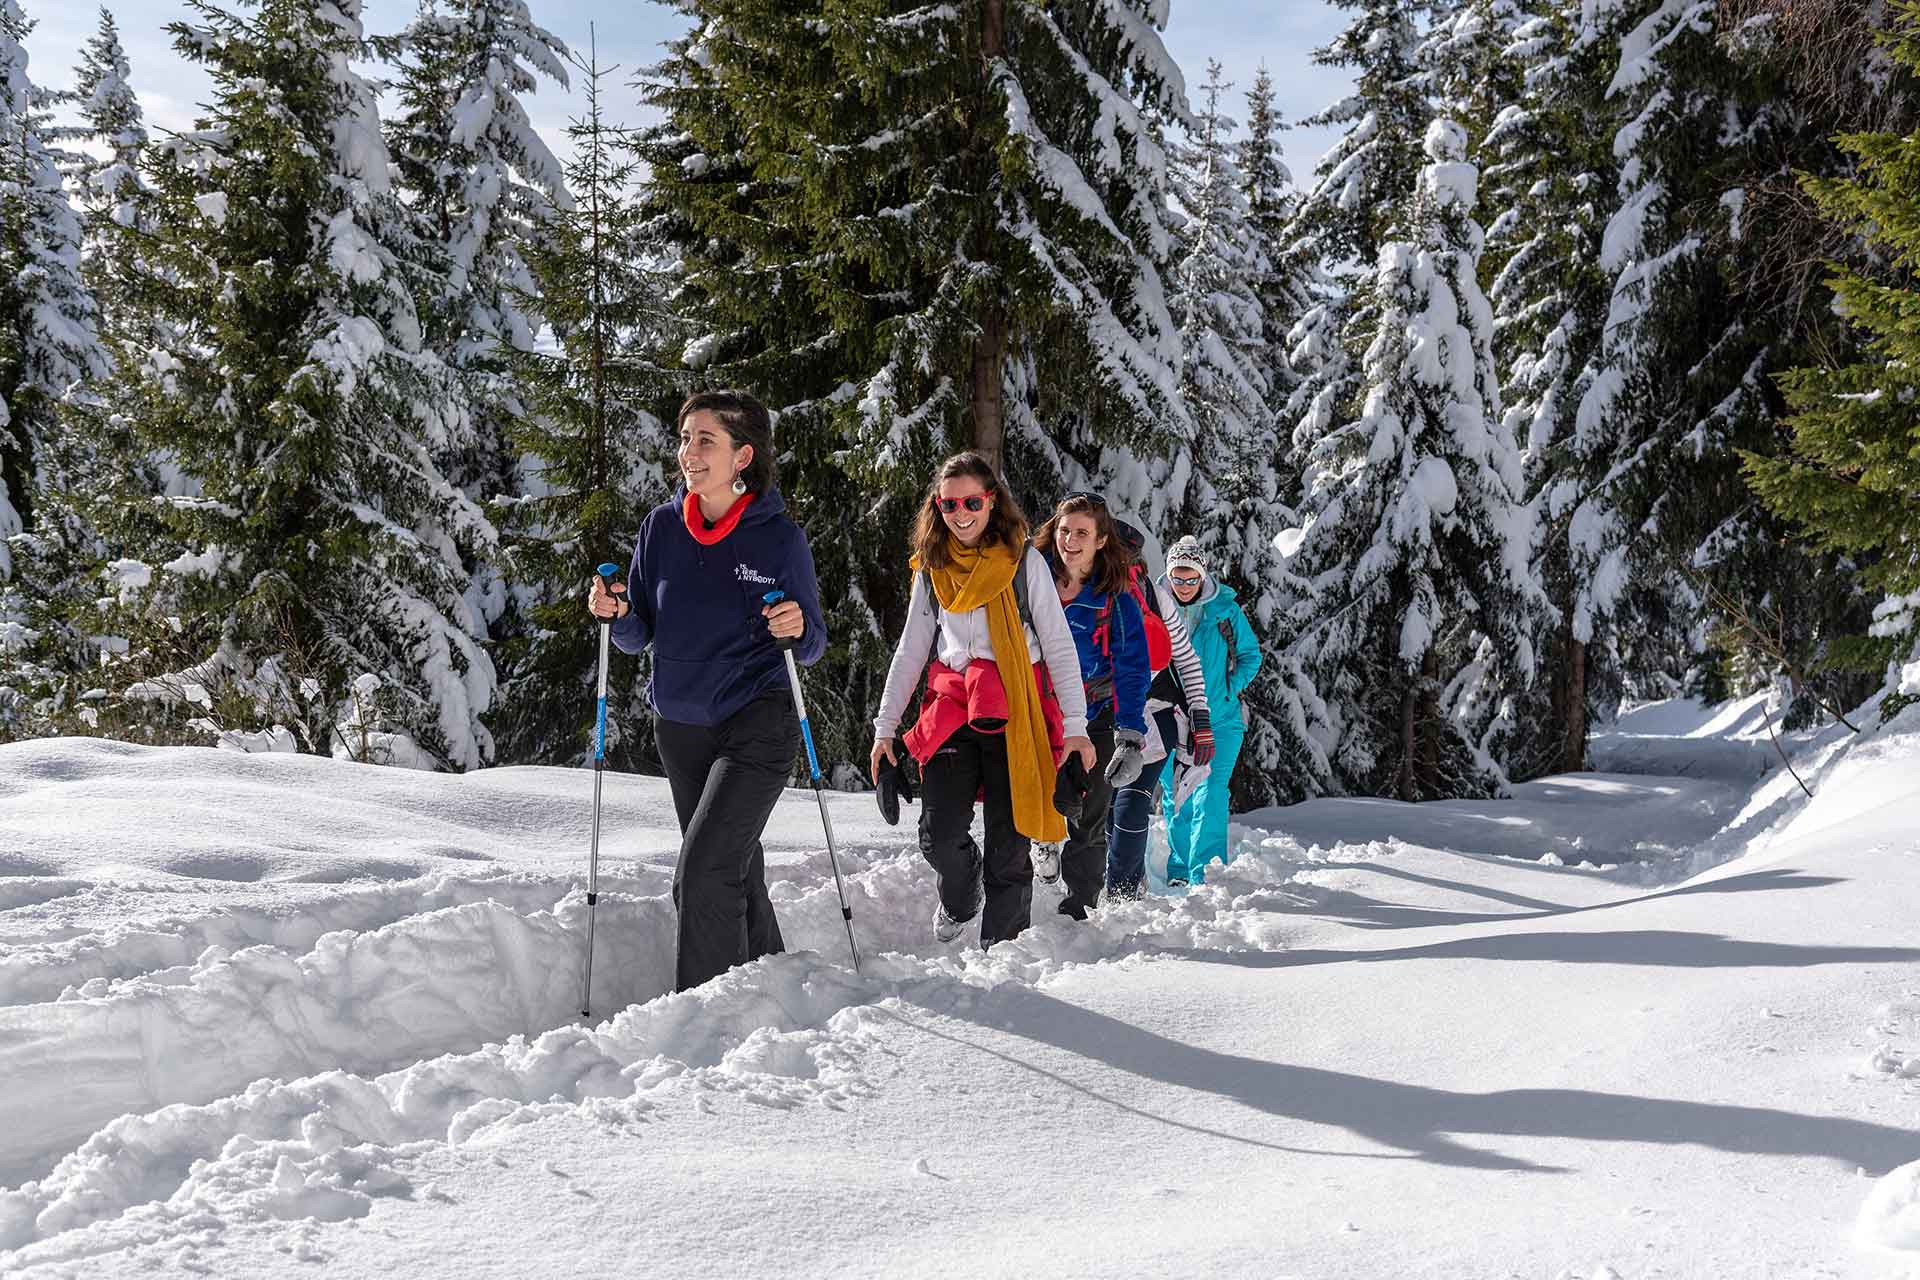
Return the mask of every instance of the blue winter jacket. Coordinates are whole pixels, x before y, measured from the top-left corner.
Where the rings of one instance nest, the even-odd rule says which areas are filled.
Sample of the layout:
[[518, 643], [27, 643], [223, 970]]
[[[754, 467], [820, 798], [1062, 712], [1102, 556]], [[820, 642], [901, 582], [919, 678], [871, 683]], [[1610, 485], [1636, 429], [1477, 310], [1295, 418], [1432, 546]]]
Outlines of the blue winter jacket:
[[632, 611], [612, 625], [611, 639], [623, 652], [637, 653], [651, 643], [654, 653], [648, 697], [657, 713], [668, 720], [705, 725], [718, 724], [769, 691], [787, 687], [784, 658], [770, 634], [762, 611], [764, 594], [778, 589], [799, 604], [807, 625], [794, 653], [799, 662], [812, 665], [824, 653], [827, 641], [811, 553], [804, 534], [786, 514], [784, 501], [776, 488], [757, 495], [732, 533], [713, 546], [703, 546], [689, 533], [681, 513], [687, 492], [680, 486], [673, 501], [656, 507], [645, 517], [637, 537], [627, 583]]
[[[1063, 608], [1076, 645], [1084, 684], [1090, 688], [1103, 680], [1111, 679], [1115, 727], [1146, 733], [1145, 700], [1151, 677], [1144, 623], [1139, 605], [1130, 592], [1123, 592], [1112, 598], [1088, 585]], [[1114, 605], [1108, 615], [1107, 653], [1097, 635], [1101, 625], [1100, 611], [1113, 599]], [[1100, 709], [1090, 696], [1086, 710], [1090, 720], [1096, 717]]]
[[[1232, 728], [1244, 724], [1240, 698], [1259, 671], [1262, 660], [1258, 642], [1232, 588], [1218, 583], [1208, 574], [1194, 603], [1180, 607], [1194, 648], [1202, 666], [1212, 725]], [[1157, 579], [1158, 589], [1177, 601], [1164, 575]]]

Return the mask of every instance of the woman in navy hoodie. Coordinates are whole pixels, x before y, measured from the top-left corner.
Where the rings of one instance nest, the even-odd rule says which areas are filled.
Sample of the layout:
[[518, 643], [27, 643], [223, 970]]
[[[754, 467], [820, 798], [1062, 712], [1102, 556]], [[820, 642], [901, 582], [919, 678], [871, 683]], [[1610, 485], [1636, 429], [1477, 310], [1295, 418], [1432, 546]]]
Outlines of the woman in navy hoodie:
[[[640, 527], [627, 580], [605, 591], [596, 577], [587, 601], [594, 617], [614, 619], [610, 639], [625, 653], [654, 649], [649, 695], [660, 753], [684, 836], [672, 891], [678, 912], [676, 990], [688, 990], [734, 966], [784, 949], [766, 887], [761, 833], [788, 778], [800, 738], [780, 643], [793, 642], [797, 661], [812, 665], [826, 648], [811, 550], [775, 487], [775, 454], [768, 411], [742, 391], [704, 391], [687, 398], [678, 415], [681, 482], [673, 501], [652, 509]], [[778, 589], [787, 599], [771, 607], [762, 598]]]
[[1085, 693], [1088, 732], [1097, 752], [1097, 766], [1088, 772], [1088, 789], [1061, 853], [1060, 871], [1068, 890], [1057, 911], [1082, 921], [1098, 902], [1108, 874], [1107, 819], [1113, 791], [1131, 785], [1142, 771], [1146, 727], [1145, 704], [1151, 678], [1143, 612], [1129, 589], [1131, 557], [1101, 496], [1083, 492], [1067, 496], [1036, 534], [1033, 545], [1047, 557], [1074, 642]]

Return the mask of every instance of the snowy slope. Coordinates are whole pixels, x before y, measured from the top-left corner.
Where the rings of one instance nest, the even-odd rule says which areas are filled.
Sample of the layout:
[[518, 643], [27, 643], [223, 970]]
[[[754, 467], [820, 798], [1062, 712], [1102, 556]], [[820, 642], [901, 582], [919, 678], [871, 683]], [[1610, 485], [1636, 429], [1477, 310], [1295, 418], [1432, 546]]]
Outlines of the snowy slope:
[[1187, 897], [1107, 908], [1086, 926], [1051, 917], [990, 955], [930, 943], [931, 886], [903, 828], [880, 826], [868, 796], [832, 797], [868, 972], [852, 975], [810, 795], [789, 793], [769, 835], [775, 900], [793, 952], [675, 997], [670, 985], [672, 811], [656, 779], [609, 779], [610, 876], [600, 905], [595, 1026], [577, 1018], [588, 775], [528, 768], [448, 778], [309, 759], [64, 741], [0, 749], [0, 1183], [0, 1274], [337, 1275], [1044, 1275], [1384, 1277], [1903, 1276], [1920, 1264], [1919, 1174], [1920, 1064], [1920, 723], [1855, 744], [1826, 733], [1787, 743], [1817, 797], [1802, 797], [1751, 716], [1666, 706], [1627, 716], [1595, 750], [1612, 771], [1528, 783], [1510, 801], [1422, 806], [1331, 800], [1249, 816], [1234, 864]]

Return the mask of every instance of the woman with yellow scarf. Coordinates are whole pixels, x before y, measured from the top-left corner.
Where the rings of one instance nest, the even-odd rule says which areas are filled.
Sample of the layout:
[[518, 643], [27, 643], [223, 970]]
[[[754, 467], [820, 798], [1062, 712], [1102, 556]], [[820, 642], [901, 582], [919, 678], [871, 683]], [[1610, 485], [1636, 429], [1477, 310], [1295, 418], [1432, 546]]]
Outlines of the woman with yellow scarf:
[[[920, 848], [937, 878], [935, 940], [949, 943], [978, 914], [983, 947], [1016, 936], [1030, 924], [1032, 877], [1030, 842], [1064, 840], [1067, 823], [1054, 806], [1055, 766], [1070, 752], [1090, 771], [1094, 763], [1076, 646], [1044, 559], [1026, 546], [1027, 519], [990, 462], [975, 452], [947, 458], [930, 485], [912, 534], [913, 584], [907, 619], [895, 651], [876, 720], [871, 765], [876, 782], [884, 768], [899, 768], [895, 734], [924, 670], [927, 676], [921, 715], [903, 743], [921, 766]], [[985, 850], [969, 835], [976, 800], [984, 801]]]

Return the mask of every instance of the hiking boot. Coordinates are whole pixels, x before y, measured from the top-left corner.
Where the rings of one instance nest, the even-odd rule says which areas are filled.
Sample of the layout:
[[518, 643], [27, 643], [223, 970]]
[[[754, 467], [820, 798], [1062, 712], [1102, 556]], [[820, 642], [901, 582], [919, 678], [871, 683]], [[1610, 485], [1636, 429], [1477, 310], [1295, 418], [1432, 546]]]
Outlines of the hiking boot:
[[1038, 843], [1031, 846], [1030, 854], [1036, 879], [1049, 886], [1055, 885], [1059, 882], [1061, 845], [1046, 843]]
[[968, 922], [964, 920], [958, 920], [949, 915], [942, 904], [937, 899], [933, 922], [934, 938], [938, 944], [947, 944], [959, 936]]

